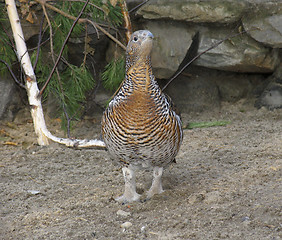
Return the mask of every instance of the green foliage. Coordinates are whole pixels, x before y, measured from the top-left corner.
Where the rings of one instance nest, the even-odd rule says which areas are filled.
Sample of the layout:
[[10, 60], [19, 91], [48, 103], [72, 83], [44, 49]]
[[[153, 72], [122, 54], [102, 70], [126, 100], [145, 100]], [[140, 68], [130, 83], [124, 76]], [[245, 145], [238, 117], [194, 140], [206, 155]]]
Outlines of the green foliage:
[[[67, 119], [78, 120], [83, 112], [83, 106], [85, 102], [86, 93], [94, 87], [95, 82], [92, 76], [88, 70], [84, 61], [79, 67], [68, 63], [68, 54], [69, 50], [67, 44], [64, 49], [63, 56], [65, 60], [64, 70], [57, 75], [55, 70], [51, 80], [43, 93], [43, 100], [46, 100], [48, 96], [55, 97], [59, 104], [58, 111], [58, 115], [62, 120], [62, 127], [66, 129], [67, 124]], [[122, 23], [123, 17], [119, 6], [112, 6], [109, 1], [101, 0], [90, 0], [81, 17], [86, 18], [95, 22], [102, 22], [116, 28]], [[59, 13], [53, 12], [46, 8], [51, 22], [53, 34], [52, 37], [53, 41], [54, 57], [56, 59], [62, 47], [66, 37], [74, 21]], [[54, 63], [51, 57], [50, 50], [50, 40], [42, 46], [47, 46], [40, 49], [38, 60], [35, 72], [39, 86], [43, 86], [47, 79], [53, 67]], [[6, 61], [9, 65], [16, 60], [16, 56], [9, 44], [9, 40], [5, 32], [1, 28], [3, 23], [7, 23], [9, 27], [9, 22], [6, 13], [6, 8], [0, 9], [0, 59]], [[77, 17], [85, 3], [84, 1], [53, 1], [52, 5], [58, 9], [74, 17]], [[120, 77], [121, 73], [119, 65], [124, 69], [124, 60], [116, 62], [116, 68], [107, 68], [112, 79], [116, 76], [121, 81], [124, 76]], [[83, 38], [85, 25], [77, 23], [71, 34], [71, 38]], [[35, 62], [37, 49], [31, 52], [31, 62]], [[0, 74], [7, 70], [4, 64], [0, 66]], [[48, 24], [44, 30], [45, 38], [49, 33]], [[28, 10], [28, 2], [24, 4], [20, 3], [20, 8], [24, 7]], [[117, 88], [118, 84], [114, 82], [112, 89]], [[87, 54], [86, 49], [83, 53]]]
[[119, 86], [123, 80], [125, 75], [125, 62], [124, 58], [119, 58], [121, 59], [114, 59], [110, 62], [109, 62], [105, 68], [105, 70], [102, 74], [103, 86], [104, 84], [105, 89], [112, 91], [115, 91]]
[[[0, 22], [1, 20], [0, 28], [0, 59], [4, 61], [10, 66], [12, 65], [12, 63], [16, 61], [16, 55], [11, 45], [12, 44], [9, 39], [5, 31], [5, 29], [8, 29], [8, 23], [9, 25], [8, 18], [8, 17], [5, 11], [5, 8], [2, 8], [2, 10], [0, 10]], [[0, 76], [3, 75], [7, 74], [7, 69], [5, 65], [0, 62]]]
[[[83, 111], [83, 104], [85, 101], [85, 93], [94, 87], [95, 81], [83, 63], [80, 67], [68, 64], [66, 69], [60, 74], [60, 79], [54, 74], [44, 94], [45, 97], [51, 93], [57, 97], [60, 107], [59, 111], [62, 122], [63, 129], [66, 129], [66, 113], [71, 120], [78, 120]], [[105, 1], [99, 0], [91, 0], [83, 13], [82, 18], [86, 18], [93, 19], [93, 21], [106, 21], [113, 26], [119, 26], [122, 22], [122, 15], [119, 6], [113, 7], [108, 1], [105, 5]], [[58, 53], [62, 46], [66, 36], [74, 21], [59, 14], [56, 14], [53, 19], [52, 26], [54, 34], [53, 38], [54, 44], [54, 50], [58, 55]], [[69, 14], [76, 17], [79, 13], [85, 2], [80, 2], [56, 1], [55, 7], [56, 7]], [[39, 70], [41, 74], [38, 81], [44, 83], [48, 76], [49, 72], [44, 64], [40, 64]], [[85, 27], [78, 23], [73, 30], [71, 37], [78, 37]], [[63, 57], [67, 58], [68, 50], [67, 46], [66, 46], [63, 53]]]
[[[86, 18], [93, 19], [94, 22], [105, 21], [109, 24], [116, 27], [121, 25], [123, 17], [120, 7], [118, 5], [114, 7], [111, 5], [109, 1], [99, 0], [90, 0], [81, 18]], [[56, 1], [55, 6], [63, 11], [68, 13], [71, 15], [76, 17], [78, 15], [84, 4], [84, 2], [61, 1]], [[56, 22], [57, 26], [59, 26], [63, 31], [69, 28], [73, 21], [72, 20], [66, 21], [65, 17], [61, 15], [57, 15], [56, 18], [58, 18]], [[77, 34], [80, 32], [79, 25], [74, 28], [78, 28], [72, 32], [73, 34]], [[59, 16], [61, 16], [61, 20]]]
[[[61, 78], [67, 80], [61, 83], [62, 90], [64, 91], [58, 92], [60, 103], [65, 109], [67, 113], [69, 118], [73, 120], [78, 120], [83, 112], [85, 100], [86, 100], [85, 93], [90, 90], [94, 87], [95, 82], [92, 76], [84, 64], [79, 67], [71, 65], [61, 74]], [[66, 122], [65, 113], [61, 112], [62, 126], [66, 131]], [[60, 83], [57, 79], [58, 85]]]
[[227, 126], [225, 125], [230, 124], [230, 121], [226, 121], [222, 120], [224, 121], [219, 121], [203, 122], [192, 122], [188, 124], [189, 125], [184, 128], [186, 129], [201, 128], [205, 128], [219, 126]]
[[[95, 81], [89, 71], [83, 63], [80, 67], [68, 63], [67, 67], [60, 74], [59, 78], [55, 72], [46, 89], [43, 93], [43, 101], [47, 99], [48, 96], [54, 96], [59, 104], [57, 115], [57, 117], [60, 117], [62, 121], [62, 128], [66, 131], [67, 122], [66, 113], [71, 121], [78, 120], [83, 112], [85, 100], [86, 100], [85, 94], [94, 87]], [[46, 81], [49, 75], [51, 66], [52, 65], [44, 64], [41, 63], [36, 69], [37, 75], [37, 80], [38, 84], [42, 86]], [[36, 56], [35, 51], [31, 56], [31, 60], [34, 61]], [[43, 57], [40, 51], [39, 57], [39, 61], [41, 62]]]

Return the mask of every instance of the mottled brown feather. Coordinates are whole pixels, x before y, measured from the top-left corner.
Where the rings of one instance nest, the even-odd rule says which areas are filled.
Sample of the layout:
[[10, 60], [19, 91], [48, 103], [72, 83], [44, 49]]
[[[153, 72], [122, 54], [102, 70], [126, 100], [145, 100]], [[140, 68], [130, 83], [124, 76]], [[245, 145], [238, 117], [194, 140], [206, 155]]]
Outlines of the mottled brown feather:
[[163, 167], [174, 161], [181, 145], [183, 134], [179, 115], [174, 110], [174, 106], [171, 100], [164, 95], [158, 85], [153, 74], [151, 65], [150, 54], [152, 47], [152, 34], [148, 31], [143, 30], [133, 33], [127, 47], [126, 74], [125, 79], [118, 92], [105, 111], [102, 120], [102, 136], [110, 154], [114, 158], [135, 166], [142, 166], [144, 167], [157, 166]]

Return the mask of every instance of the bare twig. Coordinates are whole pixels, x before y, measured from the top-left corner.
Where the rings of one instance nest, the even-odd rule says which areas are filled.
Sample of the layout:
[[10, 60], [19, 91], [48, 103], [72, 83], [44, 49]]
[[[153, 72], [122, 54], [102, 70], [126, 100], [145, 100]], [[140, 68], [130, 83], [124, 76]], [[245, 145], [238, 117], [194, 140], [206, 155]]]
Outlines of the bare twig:
[[121, 8], [121, 11], [123, 15], [124, 19], [124, 26], [126, 30], [125, 34], [126, 36], [127, 41], [128, 43], [132, 34], [132, 27], [130, 18], [126, 2], [125, 0], [121, 0], [119, 4]]
[[40, 29], [38, 37], [37, 52], [36, 59], [34, 63], [33, 68], [35, 71], [38, 62], [40, 50], [41, 43], [42, 39], [42, 34], [43, 36], [42, 31], [44, 19], [44, 15], [46, 14], [43, 13], [40, 25]]
[[87, 24], [85, 24], [85, 33], [84, 48], [84, 54], [83, 63], [84, 67], [86, 65], [86, 61], [88, 53], [87, 46], [89, 45], [88, 42], [89, 44], [88, 37]]
[[70, 119], [66, 109], [65, 106], [64, 102], [63, 104], [62, 102], [63, 108], [63, 109], [65, 116], [67, 120], [67, 135], [69, 139], [70, 137], [70, 125], [71, 119]]
[[80, 12], [78, 16], [73, 23], [63, 44], [58, 57], [48, 78], [43, 87], [40, 91], [39, 95], [41, 96], [43, 92], [47, 86], [50, 81], [51, 78], [54, 72], [54, 71], [58, 64], [62, 55], [63, 51], [70, 36], [74, 28], [82, 14], [87, 5], [89, 1], [90, 0], [87, 0], [85, 4]]
[[179, 70], [166, 84], [162, 89], [162, 91], [167, 88], [168, 85], [175, 79], [190, 65], [201, 56], [207, 52], [215, 48], [225, 41], [240, 35], [249, 31], [245, 30], [238, 33], [237, 33], [228, 37], [224, 39], [219, 41], [204, 51], [195, 56], [195, 57], [186, 64], [185, 63], [184, 67]]
[[8, 46], [9, 44], [11, 48], [15, 50], [16, 48], [12, 38], [8, 33], [7, 29], [5, 28], [2, 22], [0, 22], [1, 26], [2, 26], [3, 30], [6, 34], [6, 35], [9, 39], [9, 42], [7, 42]]
[[25, 89], [25, 85], [18, 81], [17, 77], [15, 75], [9, 65], [6, 61], [0, 59], [0, 62], [4, 63], [6, 66], [12, 77], [17, 84], [21, 87]]
[[129, 13], [131, 13], [139, 8], [148, 2], [150, 0], [146, 0], [144, 1], [130, 10], [129, 9]]
[[51, 56], [54, 63], [55, 63], [54, 53], [53, 42], [53, 30], [50, 19], [49, 18], [49, 17], [44, 4], [42, 4], [42, 6], [43, 12], [45, 16], [49, 27], [50, 37], [50, 46]]
[[[42, 4], [43, 11], [47, 21], [49, 27], [50, 37], [50, 48], [51, 56], [54, 66], [56, 62], [54, 53], [53, 40], [53, 30], [50, 19], [49, 18], [49, 17], [44, 4]], [[62, 92], [62, 96], [64, 96], [63, 92], [63, 88], [62, 87], [60, 75], [56, 64], [55, 70], [57, 75], [60, 88], [61, 92]], [[41, 90], [40, 93], [41, 95], [43, 92], [41, 94]]]
[[90, 23], [91, 24], [95, 27], [97, 28], [112, 40], [118, 44], [122, 49], [126, 50], [126, 46], [125, 46], [117, 39], [108, 32], [98, 24], [88, 19], [83, 19], [81, 20], [85, 20], [85, 21]]

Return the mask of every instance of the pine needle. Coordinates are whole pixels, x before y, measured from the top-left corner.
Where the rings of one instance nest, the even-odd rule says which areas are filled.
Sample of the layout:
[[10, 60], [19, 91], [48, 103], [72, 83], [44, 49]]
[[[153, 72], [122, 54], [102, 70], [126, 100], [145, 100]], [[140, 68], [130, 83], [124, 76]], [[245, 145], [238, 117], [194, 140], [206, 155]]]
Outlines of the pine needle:
[[102, 74], [103, 85], [107, 90], [114, 91], [117, 89], [123, 80], [125, 75], [125, 62], [124, 58], [119, 58], [121, 59], [114, 59], [105, 67], [105, 71]]

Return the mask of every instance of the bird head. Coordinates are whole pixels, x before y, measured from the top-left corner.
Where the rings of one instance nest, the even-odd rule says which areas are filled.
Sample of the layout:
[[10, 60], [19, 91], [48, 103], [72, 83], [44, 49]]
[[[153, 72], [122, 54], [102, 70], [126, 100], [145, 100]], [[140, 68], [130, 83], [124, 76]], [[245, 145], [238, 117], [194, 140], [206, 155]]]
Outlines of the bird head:
[[131, 63], [138, 61], [138, 59], [145, 59], [149, 57], [152, 49], [153, 43], [153, 35], [150, 31], [146, 30], [140, 30], [138, 31], [137, 31], [132, 34], [127, 46], [126, 53], [127, 55], [130, 59]]

